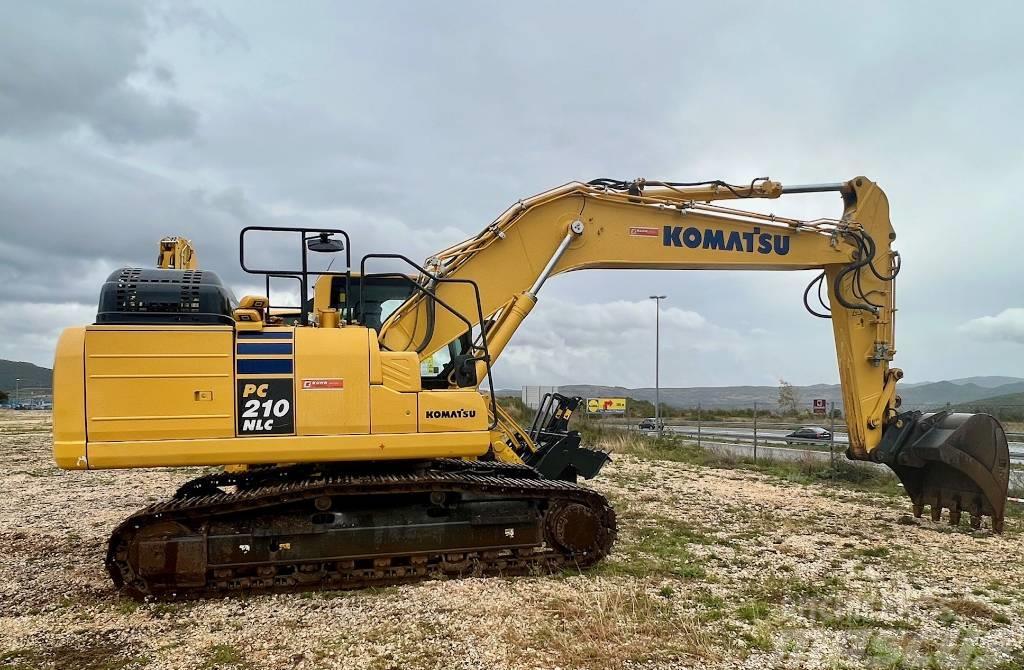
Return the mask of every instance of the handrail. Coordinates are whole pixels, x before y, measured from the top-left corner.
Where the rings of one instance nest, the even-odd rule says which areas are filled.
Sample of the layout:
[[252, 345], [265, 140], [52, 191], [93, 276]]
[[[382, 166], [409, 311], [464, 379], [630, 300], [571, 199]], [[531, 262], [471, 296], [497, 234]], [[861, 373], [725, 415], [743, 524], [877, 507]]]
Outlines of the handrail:
[[[464, 315], [442, 300], [432, 291], [407, 275], [396, 272], [390, 272], [367, 274], [365, 270], [367, 260], [372, 258], [401, 260], [434, 282], [467, 284], [472, 287], [477, 311], [478, 323], [483, 324], [482, 304], [478, 285], [471, 279], [445, 278], [434, 275], [418, 264], [402, 254], [373, 253], [364, 255], [360, 262], [359, 303], [359, 321], [362, 322], [364, 314], [363, 288], [368, 277], [397, 277], [408, 281], [415, 290], [432, 299], [467, 326], [467, 333], [472, 334], [473, 324]], [[472, 356], [470, 360], [483, 361], [485, 365], [491, 408], [488, 430], [494, 430], [498, 424], [497, 404], [491, 365], [491, 359], [487, 344], [487, 339], [481, 327], [481, 341], [480, 348], [483, 352], [483, 356]]]

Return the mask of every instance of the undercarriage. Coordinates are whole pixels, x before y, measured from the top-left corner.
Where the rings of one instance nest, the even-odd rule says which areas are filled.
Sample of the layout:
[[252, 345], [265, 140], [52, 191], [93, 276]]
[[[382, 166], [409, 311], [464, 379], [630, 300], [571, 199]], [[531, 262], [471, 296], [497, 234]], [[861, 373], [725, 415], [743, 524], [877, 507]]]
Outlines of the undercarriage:
[[210, 474], [187, 483], [173, 498], [142, 509], [119, 525], [110, 538], [106, 566], [115, 584], [133, 597], [184, 598], [224, 594], [324, 589], [352, 589], [437, 578], [539, 574], [589, 567], [609, 553], [616, 537], [615, 514], [602, 494], [569, 482], [541, 478], [533, 468], [484, 462], [438, 460], [397, 469], [380, 466], [351, 467], [300, 465], [262, 468], [243, 473]]

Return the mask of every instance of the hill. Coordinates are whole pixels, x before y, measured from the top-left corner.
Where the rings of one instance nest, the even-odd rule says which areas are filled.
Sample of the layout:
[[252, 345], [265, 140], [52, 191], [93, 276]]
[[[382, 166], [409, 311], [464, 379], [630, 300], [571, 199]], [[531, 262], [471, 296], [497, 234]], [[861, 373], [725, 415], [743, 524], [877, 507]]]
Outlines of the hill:
[[7, 391], [13, 391], [18, 384], [16, 380], [21, 379], [20, 388], [52, 388], [52, 370], [26, 362], [10, 361], [0, 359], [0, 390]]
[[987, 388], [996, 388], [1010, 384], [1024, 382], [1024, 378], [1003, 376], [976, 376], [971, 377], [948, 380], [955, 384], [973, 384]]
[[972, 413], [977, 413], [981, 412], [990, 414], [1003, 421], [1024, 421], [1024, 392], [1008, 394], [961, 403], [951, 406], [954, 411]]

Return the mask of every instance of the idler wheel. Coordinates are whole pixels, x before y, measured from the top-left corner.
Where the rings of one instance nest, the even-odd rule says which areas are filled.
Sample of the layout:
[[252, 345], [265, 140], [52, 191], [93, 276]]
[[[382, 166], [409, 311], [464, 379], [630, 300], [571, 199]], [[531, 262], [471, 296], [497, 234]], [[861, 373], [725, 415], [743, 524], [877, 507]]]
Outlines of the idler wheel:
[[569, 553], [586, 553], [599, 550], [601, 546], [601, 539], [603, 532], [601, 521], [588, 506], [577, 503], [561, 503], [549, 515], [547, 525], [548, 532], [550, 539], [555, 545]]

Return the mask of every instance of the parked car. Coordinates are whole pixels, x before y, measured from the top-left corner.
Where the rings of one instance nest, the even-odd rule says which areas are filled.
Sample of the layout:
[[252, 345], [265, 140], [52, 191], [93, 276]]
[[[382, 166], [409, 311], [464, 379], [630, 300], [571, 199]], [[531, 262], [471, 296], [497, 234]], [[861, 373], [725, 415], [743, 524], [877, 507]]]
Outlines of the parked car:
[[804, 441], [829, 441], [832, 437], [831, 431], [819, 426], [805, 426], [794, 431], [785, 436], [788, 444], [792, 444]]
[[638, 425], [639, 430], [658, 430], [658, 422], [653, 418], [644, 418]]

